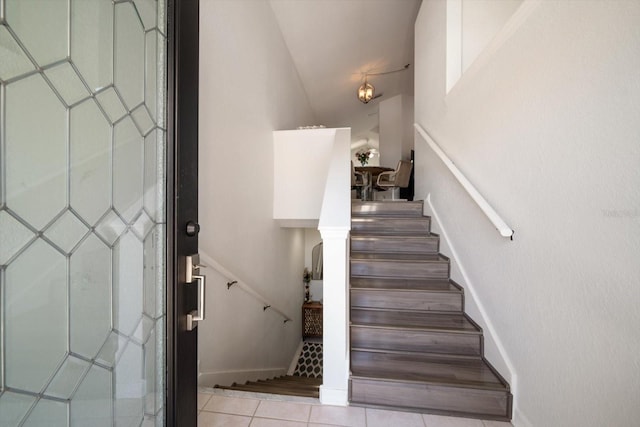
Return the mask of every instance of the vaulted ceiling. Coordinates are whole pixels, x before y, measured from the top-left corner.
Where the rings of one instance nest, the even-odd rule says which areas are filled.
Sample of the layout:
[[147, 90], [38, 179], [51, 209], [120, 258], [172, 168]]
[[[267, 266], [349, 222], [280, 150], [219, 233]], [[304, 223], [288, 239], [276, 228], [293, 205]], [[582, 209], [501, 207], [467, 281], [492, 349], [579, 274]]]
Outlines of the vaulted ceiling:
[[[352, 140], [373, 138], [377, 140], [378, 128], [378, 102], [399, 94], [413, 94], [413, 40], [414, 24], [421, 0], [269, 0], [318, 122], [328, 127], [352, 127]], [[411, 67], [405, 71], [379, 76], [372, 76], [367, 80], [375, 86], [376, 95], [383, 94], [365, 105], [357, 99], [357, 89], [364, 80], [364, 73], [376, 73], [399, 69], [410, 63]]]

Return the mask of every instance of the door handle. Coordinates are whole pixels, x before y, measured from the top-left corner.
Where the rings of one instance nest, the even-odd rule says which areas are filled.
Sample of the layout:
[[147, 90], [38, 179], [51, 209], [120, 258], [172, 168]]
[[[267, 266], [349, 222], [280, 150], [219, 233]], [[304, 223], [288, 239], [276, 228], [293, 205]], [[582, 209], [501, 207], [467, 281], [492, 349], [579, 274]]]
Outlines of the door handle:
[[194, 329], [197, 325], [197, 322], [205, 319], [205, 275], [193, 275], [193, 278], [196, 280], [198, 289], [198, 297], [197, 310], [194, 310], [187, 314], [187, 330], [190, 331]]
[[195, 254], [186, 257], [186, 272], [185, 283], [190, 284], [196, 281], [198, 297], [197, 302], [197, 309], [192, 311], [186, 315], [187, 317], [187, 331], [191, 331], [197, 327], [197, 322], [205, 319], [205, 284], [206, 280], [204, 275], [199, 274], [199, 269], [206, 267], [200, 264], [199, 254]]

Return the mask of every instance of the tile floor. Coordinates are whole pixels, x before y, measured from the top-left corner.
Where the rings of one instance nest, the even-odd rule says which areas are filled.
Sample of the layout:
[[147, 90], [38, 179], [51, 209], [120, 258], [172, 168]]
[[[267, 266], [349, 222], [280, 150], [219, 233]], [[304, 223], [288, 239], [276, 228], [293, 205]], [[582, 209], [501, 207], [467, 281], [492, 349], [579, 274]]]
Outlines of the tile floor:
[[358, 407], [341, 407], [320, 405], [318, 400], [314, 399], [279, 396], [200, 388], [198, 395], [198, 427], [333, 427], [337, 426], [348, 427], [512, 427], [512, 424], [505, 422], [487, 421], [404, 412], [400, 412]]

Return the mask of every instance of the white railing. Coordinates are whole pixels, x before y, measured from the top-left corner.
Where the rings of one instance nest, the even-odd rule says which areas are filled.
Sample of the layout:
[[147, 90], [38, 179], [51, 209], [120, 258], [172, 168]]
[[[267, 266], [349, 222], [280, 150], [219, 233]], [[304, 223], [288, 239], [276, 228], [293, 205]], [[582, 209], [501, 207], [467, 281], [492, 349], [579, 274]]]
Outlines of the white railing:
[[500, 216], [455, 165], [430, 135], [418, 124], [414, 122], [414, 127], [420, 135], [429, 145], [447, 167], [453, 175], [476, 203], [503, 237], [508, 237], [513, 240], [514, 230], [506, 224], [506, 223]]
[[284, 311], [278, 308], [270, 301], [245, 282], [240, 279], [211, 257], [201, 251], [200, 252], [200, 260], [206, 267], [214, 269], [228, 280], [227, 284], [227, 288], [236, 287], [242, 290], [256, 299], [261, 302], [265, 311], [268, 309], [277, 313], [283, 317], [285, 323], [292, 320], [292, 317], [287, 315]]

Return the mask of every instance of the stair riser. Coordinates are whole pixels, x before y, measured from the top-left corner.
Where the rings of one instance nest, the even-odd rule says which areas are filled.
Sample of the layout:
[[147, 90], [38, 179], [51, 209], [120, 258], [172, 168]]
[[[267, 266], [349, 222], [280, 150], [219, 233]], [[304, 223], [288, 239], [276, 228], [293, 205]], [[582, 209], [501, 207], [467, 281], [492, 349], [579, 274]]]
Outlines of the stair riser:
[[436, 292], [428, 291], [414, 291], [410, 292], [381, 290], [367, 290], [351, 289], [351, 307], [375, 308], [405, 310], [442, 311], [454, 311], [461, 312], [463, 306], [461, 293]]
[[430, 218], [422, 217], [420, 218], [352, 218], [351, 228], [353, 233], [399, 234], [414, 235], [428, 235], [430, 228]]
[[482, 356], [482, 336], [474, 334], [422, 331], [395, 328], [391, 329], [369, 327], [354, 325], [351, 328], [351, 347], [356, 348], [366, 348], [384, 350], [433, 353], [438, 354], [447, 354], [467, 356]]
[[424, 287], [428, 287], [432, 290], [437, 291], [453, 291], [462, 293], [461, 289], [451, 284], [449, 280], [433, 280], [387, 278], [352, 277], [350, 280], [350, 284], [352, 288], [398, 289], [423, 289]]
[[392, 381], [365, 380], [355, 378], [350, 381], [350, 401], [354, 403], [374, 405], [392, 406], [405, 409], [454, 413], [476, 417], [483, 417], [508, 420], [511, 407], [511, 394], [504, 391], [493, 391], [469, 389], [445, 386], [437, 386], [422, 384], [397, 383]]
[[447, 279], [449, 276], [449, 264], [447, 261], [419, 262], [400, 262], [369, 260], [351, 260], [351, 275], [360, 277], [365, 276], [405, 278], [430, 279]]
[[423, 206], [422, 202], [402, 202], [398, 203], [386, 202], [375, 202], [359, 203], [352, 203], [352, 216], [383, 215], [385, 215], [419, 217], [423, 215]]
[[355, 252], [374, 252], [387, 253], [391, 252], [398, 253], [416, 253], [433, 254], [438, 253], [439, 247], [439, 238], [430, 236], [418, 239], [414, 238], [393, 237], [391, 236], [383, 238], [375, 237], [357, 237], [353, 236], [351, 240], [351, 250]]

